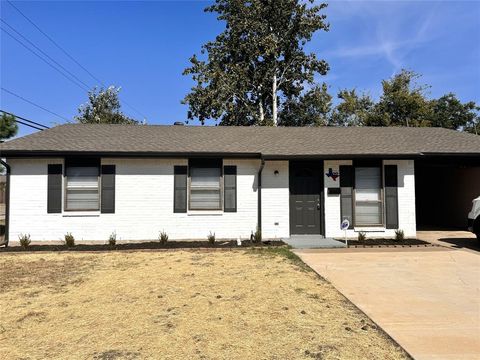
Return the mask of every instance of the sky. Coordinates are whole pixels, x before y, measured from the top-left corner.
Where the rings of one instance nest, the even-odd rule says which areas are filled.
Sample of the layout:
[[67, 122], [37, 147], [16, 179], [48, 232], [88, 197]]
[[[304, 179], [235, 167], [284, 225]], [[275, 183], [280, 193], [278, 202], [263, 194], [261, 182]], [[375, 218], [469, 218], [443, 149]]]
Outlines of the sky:
[[[209, 2], [201, 1], [13, 1], [14, 5], [78, 62], [79, 66], [53, 44], [6, 1], [0, 0], [1, 27], [18, 38], [12, 27], [45, 53], [91, 88], [99, 83], [82, 68], [107, 85], [121, 86], [122, 110], [128, 115], [151, 124], [170, 124], [187, 119], [187, 107], [180, 102], [193, 85], [192, 79], [181, 74], [188, 65], [190, 56], [199, 52], [202, 44], [213, 39], [225, 27], [213, 14], [202, 12]], [[403, 68], [413, 70], [423, 75], [421, 81], [430, 85], [430, 97], [438, 97], [452, 91], [463, 101], [480, 101], [480, 1], [386, 1], [330, 1], [325, 13], [330, 24], [330, 32], [317, 32], [305, 49], [330, 63], [330, 72], [325, 76], [318, 76], [317, 81], [327, 83], [333, 96], [343, 88], [356, 88], [378, 98], [381, 93], [381, 80], [388, 78]], [[0, 86], [6, 90], [0, 90], [0, 108], [48, 126], [63, 123], [77, 115], [77, 107], [87, 101], [87, 91], [64, 77], [1, 30], [0, 35]], [[60, 116], [59, 117], [16, 97], [7, 91], [12, 92]], [[19, 136], [37, 131], [20, 125]]]

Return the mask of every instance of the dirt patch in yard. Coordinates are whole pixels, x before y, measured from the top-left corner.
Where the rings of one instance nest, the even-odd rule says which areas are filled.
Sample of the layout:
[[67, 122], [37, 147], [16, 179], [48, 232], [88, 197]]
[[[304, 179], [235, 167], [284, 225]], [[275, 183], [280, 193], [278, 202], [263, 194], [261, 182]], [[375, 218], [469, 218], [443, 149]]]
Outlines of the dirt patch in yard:
[[152, 358], [175, 359], [181, 358], [198, 359], [403, 359], [409, 356], [327, 282], [319, 277], [287, 250], [273, 249], [238, 250], [232, 251], [114, 252], [84, 253], [32, 253], [0, 254], [0, 302], [2, 306], [0, 321], [0, 351], [5, 358], [134, 359]]
[[[40, 291], [46, 289], [53, 289], [57, 290], [72, 284], [83, 282], [86, 276], [86, 273], [92, 270], [99, 264], [98, 258], [94, 256], [73, 256], [69, 255], [53, 256], [50, 255], [46, 256], [6, 256], [0, 261], [1, 267], [0, 293], [21, 288], [25, 289], [24, 295], [28, 297], [35, 296]], [[37, 288], [40, 290], [32, 290]]]

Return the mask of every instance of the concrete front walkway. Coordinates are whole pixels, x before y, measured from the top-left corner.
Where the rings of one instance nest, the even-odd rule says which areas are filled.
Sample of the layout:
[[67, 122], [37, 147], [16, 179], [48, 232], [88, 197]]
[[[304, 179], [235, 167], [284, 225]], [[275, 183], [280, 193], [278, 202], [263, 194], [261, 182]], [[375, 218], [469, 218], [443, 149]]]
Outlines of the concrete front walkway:
[[305, 249], [328, 248], [344, 248], [345, 244], [339, 241], [329, 238], [325, 238], [319, 235], [291, 235], [290, 238], [281, 239], [286, 243], [291, 246], [295, 249]]
[[343, 249], [321, 250], [293, 250], [298, 256], [318, 273], [330, 281], [335, 287], [379, 325], [416, 359], [480, 359], [480, 253], [436, 247], [438, 248], [396, 249]]

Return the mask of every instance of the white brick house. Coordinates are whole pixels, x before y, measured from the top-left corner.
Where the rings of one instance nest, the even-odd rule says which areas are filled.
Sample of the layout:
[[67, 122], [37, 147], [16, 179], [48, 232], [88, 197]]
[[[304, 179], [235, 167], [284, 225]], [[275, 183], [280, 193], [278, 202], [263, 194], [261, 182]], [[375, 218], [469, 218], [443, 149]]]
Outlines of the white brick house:
[[120, 240], [156, 240], [160, 231], [165, 230], [171, 239], [204, 239], [211, 231], [219, 239], [247, 238], [259, 227], [264, 239], [285, 238], [295, 234], [315, 234], [331, 237], [344, 236], [339, 224], [346, 218], [352, 223], [347, 236], [356, 236], [358, 231], [367, 231], [369, 236], [393, 236], [396, 229], [403, 229], [406, 236], [416, 236], [415, 160], [429, 155], [470, 156], [477, 160], [480, 155], [480, 138], [443, 129], [373, 128], [259, 128], [166, 126], [80, 125], [63, 125], [0, 145], [0, 156], [5, 158], [9, 169], [7, 238], [15, 240], [22, 233], [29, 233], [34, 241], [59, 241], [69, 231], [79, 240], [97, 240], [103, 243], [113, 231]]

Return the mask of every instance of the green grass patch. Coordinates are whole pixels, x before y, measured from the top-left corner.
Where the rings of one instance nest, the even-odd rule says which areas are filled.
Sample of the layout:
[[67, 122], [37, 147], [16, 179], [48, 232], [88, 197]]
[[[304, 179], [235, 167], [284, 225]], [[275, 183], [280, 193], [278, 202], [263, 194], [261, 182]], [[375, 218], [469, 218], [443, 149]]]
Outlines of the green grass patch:
[[277, 246], [275, 247], [261, 247], [263, 248], [257, 247], [251, 248], [246, 252], [248, 253], [263, 256], [278, 257], [282, 257], [288, 260], [293, 264], [300, 268], [302, 270], [308, 272], [312, 272], [313, 270], [301, 260], [301, 258], [291, 251], [291, 246]]

